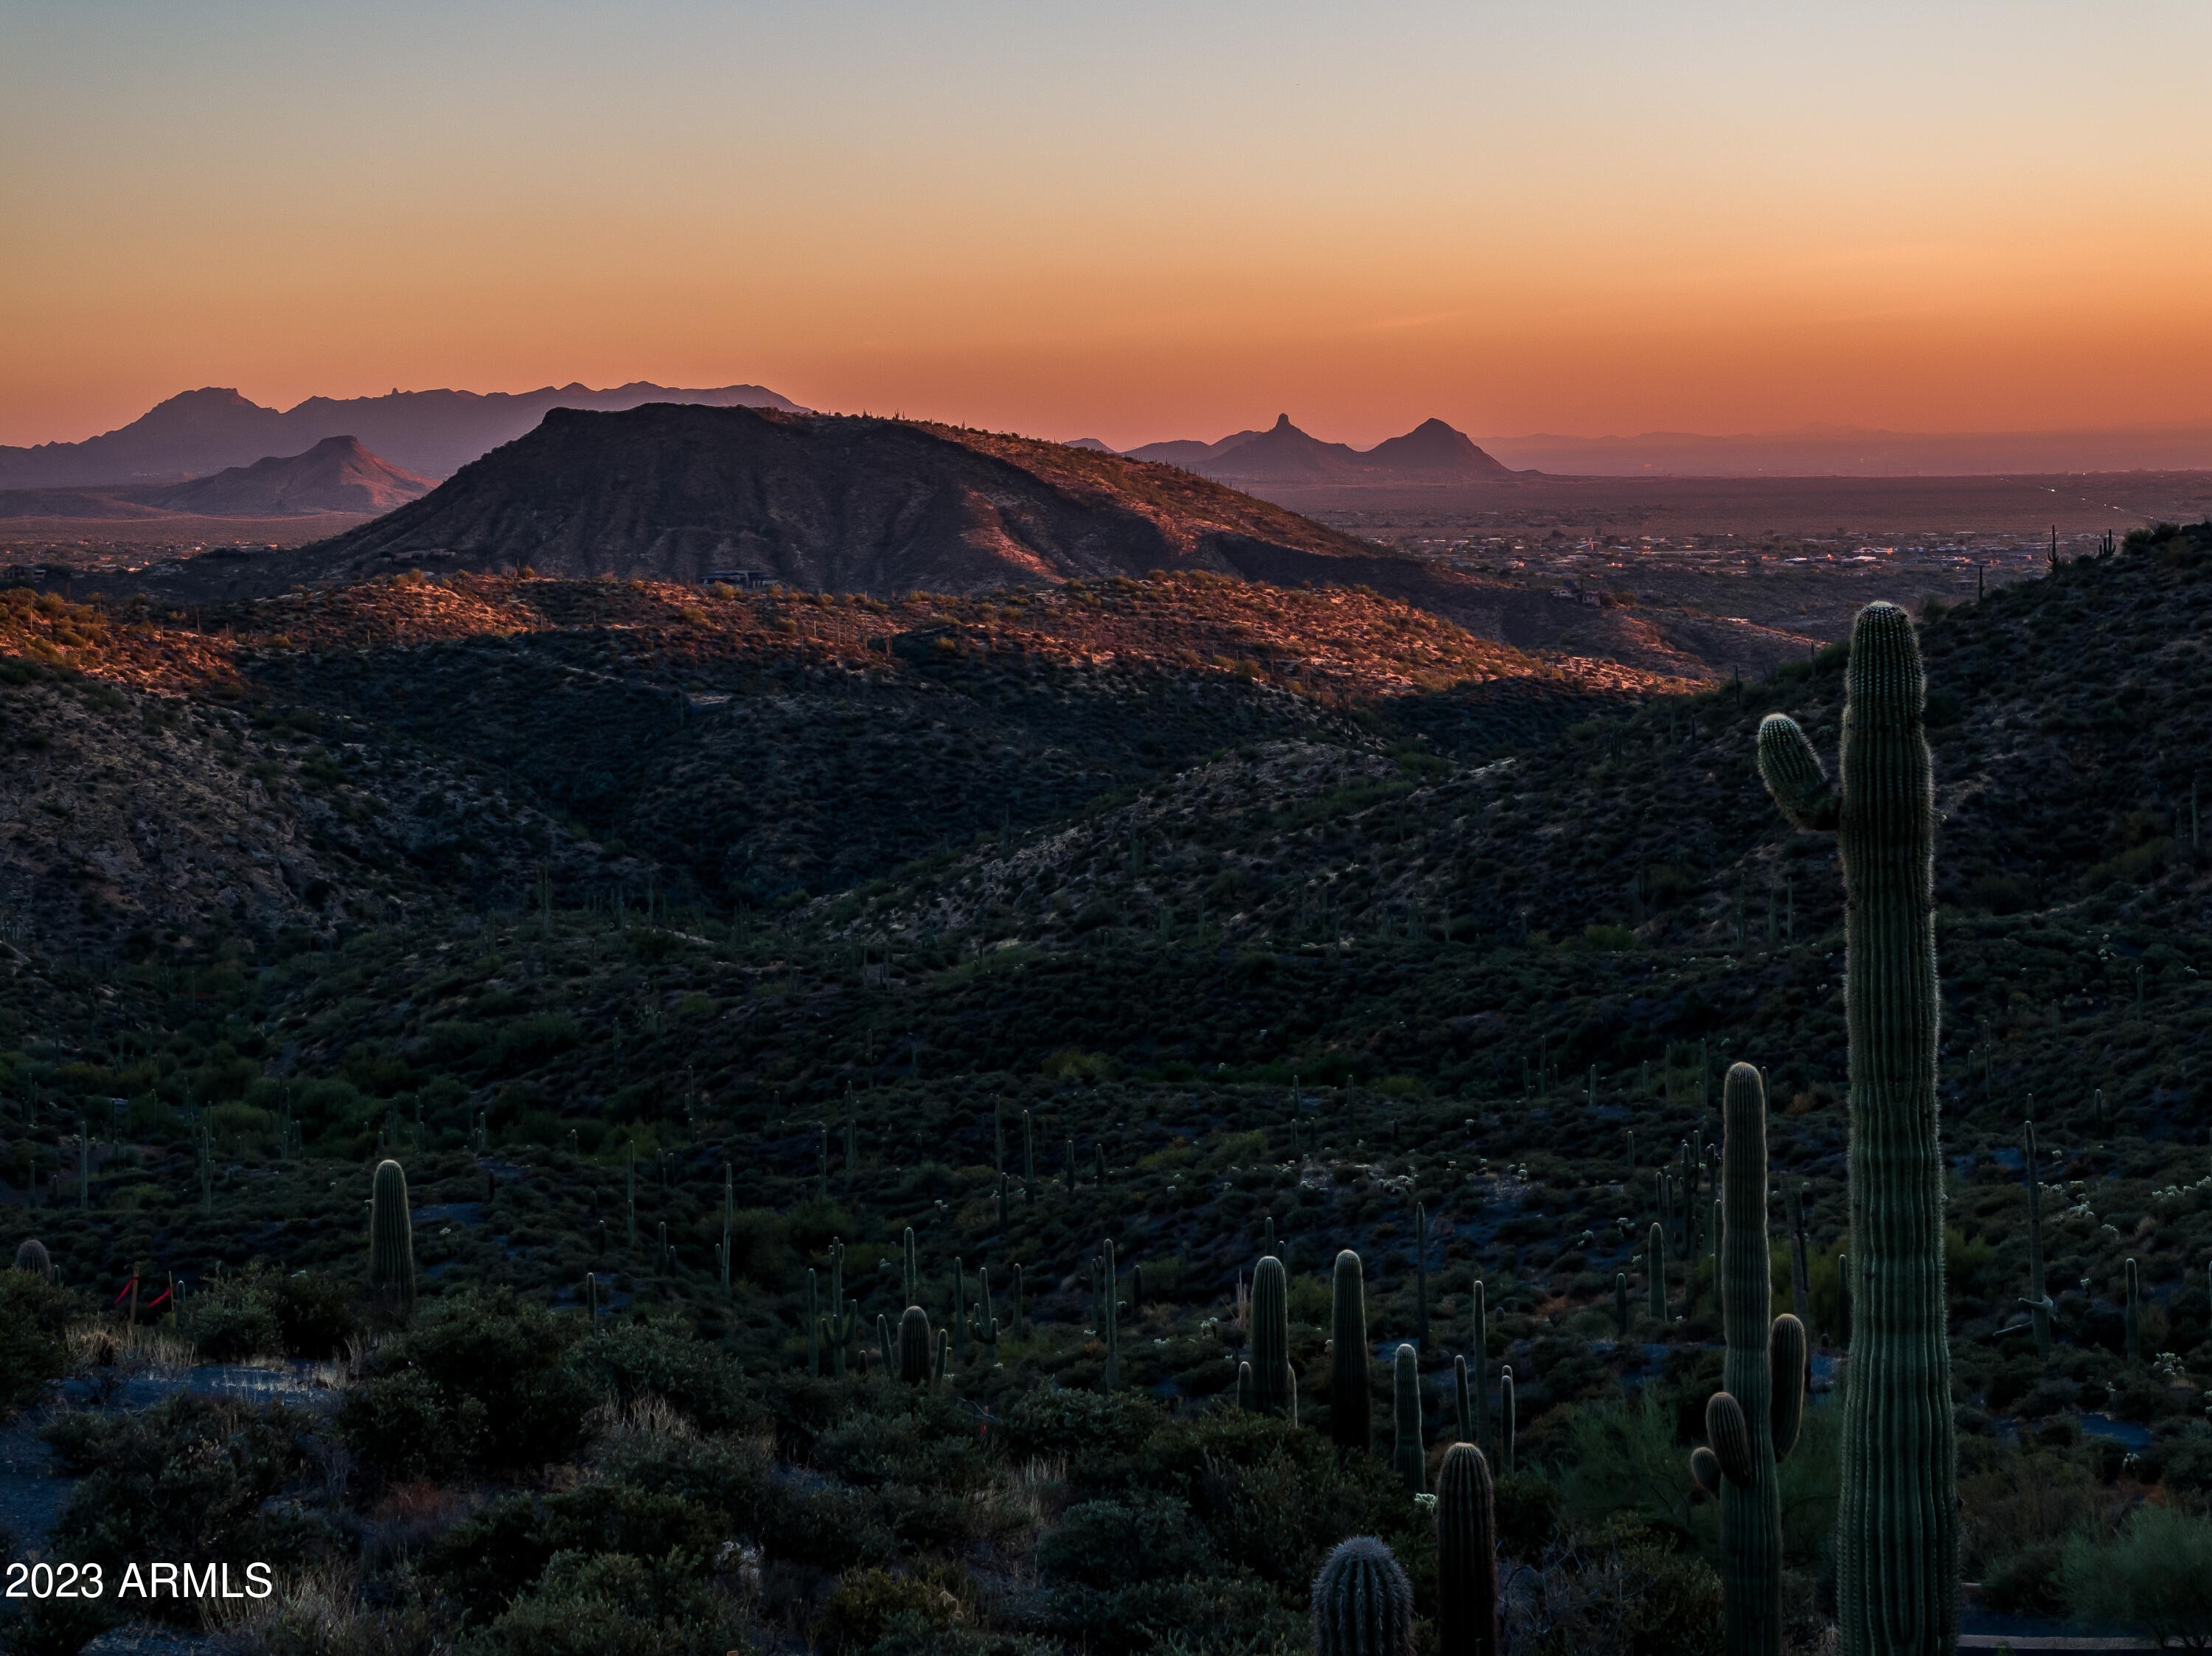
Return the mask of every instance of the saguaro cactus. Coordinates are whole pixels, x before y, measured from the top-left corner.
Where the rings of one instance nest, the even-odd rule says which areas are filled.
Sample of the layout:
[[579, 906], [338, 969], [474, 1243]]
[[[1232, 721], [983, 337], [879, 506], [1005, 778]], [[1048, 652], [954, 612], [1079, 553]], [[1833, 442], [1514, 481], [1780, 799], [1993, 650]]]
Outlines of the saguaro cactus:
[[1863, 610], [1854, 625], [1843, 720], [1839, 787], [1832, 786], [1802, 730], [1784, 714], [1768, 715], [1758, 732], [1758, 764], [1771, 796], [1797, 827], [1838, 833], [1846, 894], [1846, 1004], [1850, 1071], [1850, 1229], [1856, 1276], [1850, 1379], [1844, 1399], [1838, 1527], [1838, 1617], [1844, 1656], [1950, 1652], [1958, 1641], [1960, 1538], [1943, 1274], [1942, 1167], [1937, 1125], [1936, 1065], [1939, 1011], [1932, 911], [1933, 786], [1923, 724], [1924, 676], [1911, 622], [1902, 609], [1879, 602]]
[[1768, 1185], [1765, 1097], [1759, 1072], [1750, 1065], [1733, 1065], [1724, 1081], [1722, 1252], [1717, 1286], [1726, 1343], [1722, 1386], [1706, 1408], [1711, 1457], [1695, 1459], [1692, 1471], [1719, 1495], [1724, 1611], [1723, 1645], [1729, 1656], [1778, 1656], [1781, 1650], [1781, 1513], [1776, 1464], [1794, 1445], [1804, 1384], [1805, 1339], [1802, 1324], [1791, 1315], [1771, 1320], [1771, 1267], [1767, 1222]]
[[1471, 1373], [1469, 1418], [1462, 1433], [1468, 1441], [1480, 1444], [1487, 1432], [1487, 1345], [1489, 1327], [1485, 1283], [1479, 1278], [1472, 1283], [1469, 1367]]
[[1501, 1468], [1508, 1477], [1514, 1474], [1516, 1464], [1516, 1405], [1514, 1374], [1510, 1366], [1502, 1366], [1500, 1383], [1500, 1420], [1498, 1431]]
[[827, 1312], [823, 1318], [823, 1331], [830, 1356], [832, 1374], [842, 1379], [846, 1372], [847, 1351], [855, 1331], [857, 1301], [846, 1298], [843, 1289], [843, 1271], [846, 1249], [841, 1240], [833, 1239], [830, 1250], [830, 1276]]
[[911, 1226], [904, 1228], [902, 1240], [902, 1293], [906, 1303], [910, 1306], [918, 1304], [921, 1297], [920, 1275], [916, 1240]]
[[1428, 1274], [1429, 1232], [1425, 1205], [1417, 1203], [1415, 1209], [1415, 1260], [1417, 1287], [1416, 1334], [1414, 1343], [1418, 1350], [1425, 1350], [1429, 1344], [1429, 1294]]
[[1809, 1254], [1803, 1198], [1803, 1180], [1785, 1183], [1785, 1209], [1790, 1234], [1793, 1313], [1809, 1332], [1811, 1325], [1809, 1303]]
[[909, 1305], [902, 1313], [896, 1331], [894, 1358], [896, 1376], [908, 1386], [921, 1386], [932, 1380], [936, 1344], [927, 1312], [918, 1305]]
[[1631, 1297], [1626, 1273], [1621, 1272], [1616, 1274], [1615, 1292], [1616, 1341], [1625, 1344], [1628, 1339], [1631, 1323]]
[[978, 1298], [976, 1312], [967, 1330], [969, 1336], [994, 1353], [1003, 1327], [993, 1313], [988, 1269], [978, 1269]]
[[2139, 1272], [2136, 1259], [2130, 1258], [2124, 1260], [2125, 1291], [2124, 1321], [2126, 1360], [2130, 1366], [2139, 1366], [2142, 1361], [2142, 1324]]
[[1370, 1366], [1362, 1263], [1356, 1251], [1342, 1250], [1335, 1259], [1333, 1278], [1331, 1397], [1331, 1438], [1339, 1447], [1367, 1449], [1371, 1444]]
[[1410, 1344], [1400, 1344], [1394, 1359], [1392, 1467], [1410, 1493], [1421, 1493], [1425, 1483], [1425, 1445], [1417, 1353]]
[[1437, 1656], [1498, 1656], [1499, 1630], [1493, 1483], [1486, 1460], [1474, 1444], [1459, 1441], [1447, 1450], [1440, 1465], [1436, 1494], [1437, 1565], [1436, 1633]]
[[2024, 1124], [2022, 1134], [2023, 1166], [2027, 1199], [2029, 1243], [2029, 1284], [2023, 1303], [2030, 1311], [2037, 1353], [2040, 1358], [2049, 1356], [2053, 1304], [2047, 1293], [2040, 1213], [2040, 1186], [2036, 1133], [2033, 1121]]
[[1665, 1265], [1664, 1231], [1662, 1223], [1655, 1221], [1650, 1228], [1646, 1253], [1648, 1309], [1654, 1320], [1663, 1323], [1668, 1319]]
[[1370, 1537], [1355, 1537], [1340, 1543], [1326, 1559], [1312, 1586], [1310, 1607], [1314, 1656], [1409, 1656], [1413, 1649], [1414, 1627], [1412, 1586], [1404, 1571], [1382, 1542]]
[[1283, 1415], [1296, 1422], [1296, 1384], [1288, 1357], [1287, 1277], [1280, 1259], [1270, 1256], [1261, 1257], [1254, 1272], [1248, 1313], [1251, 1352], [1252, 1392], [1250, 1406], [1256, 1412]]
[[410, 1218], [404, 1173], [398, 1162], [387, 1159], [379, 1165], [374, 1175], [371, 1202], [369, 1281], [373, 1296], [388, 1312], [403, 1322], [410, 1318], [415, 1305], [416, 1289]]
[[1119, 1321], [1118, 1272], [1114, 1246], [1110, 1238], [1102, 1242], [1101, 1261], [1103, 1291], [1101, 1325], [1105, 1344], [1103, 1387], [1109, 1391], [1118, 1388], [1120, 1379], [1118, 1352], [1118, 1326]]

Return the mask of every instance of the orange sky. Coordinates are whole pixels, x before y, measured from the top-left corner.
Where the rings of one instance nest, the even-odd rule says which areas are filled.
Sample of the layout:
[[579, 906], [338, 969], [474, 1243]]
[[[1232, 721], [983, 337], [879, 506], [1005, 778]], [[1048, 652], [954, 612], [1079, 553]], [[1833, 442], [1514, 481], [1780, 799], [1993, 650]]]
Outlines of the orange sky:
[[264, 403], [406, 387], [759, 381], [814, 407], [904, 412], [1121, 445], [1262, 423], [1284, 409], [1320, 434], [1364, 444], [1437, 414], [1475, 434], [1772, 430], [1822, 422], [1930, 431], [2212, 422], [2212, 136], [2198, 83], [2212, 49], [2212, 8], [2177, 5], [1775, 5], [1017, 6], [848, 4], [66, 7], [0, 3], [0, 443], [82, 438], [191, 385], [233, 385]]

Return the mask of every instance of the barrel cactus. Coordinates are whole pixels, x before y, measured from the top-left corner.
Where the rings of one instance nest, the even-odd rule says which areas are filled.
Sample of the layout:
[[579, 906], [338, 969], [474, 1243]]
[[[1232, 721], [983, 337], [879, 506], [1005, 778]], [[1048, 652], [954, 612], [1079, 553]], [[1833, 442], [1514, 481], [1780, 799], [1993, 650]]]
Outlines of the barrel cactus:
[[1436, 1634], [1437, 1656], [1498, 1656], [1499, 1629], [1494, 1486], [1487, 1462], [1474, 1444], [1459, 1441], [1447, 1449], [1439, 1468], [1436, 1494], [1437, 1565]]
[[53, 1279], [54, 1271], [48, 1250], [41, 1240], [33, 1238], [27, 1240], [19, 1246], [14, 1262], [15, 1268], [49, 1281]]
[[411, 1228], [405, 1177], [398, 1162], [387, 1159], [378, 1165], [372, 1180], [369, 1281], [372, 1295], [380, 1307], [402, 1323], [411, 1318], [416, 1295]]
[[1411, 1344], [1400, 1344], [1395, 1355], [1393, 1378], [1393, 1430], [1392, 1467], [1410, 1494], [1424, 1490], [1425, 1460], [1422, 1408], [1417, 1354]]
[[1342, 1250], [1335, 1259], [1333, 1277], [1331, 1398], [1331, 1439], [1340, 1447], [1365, 1450], [1371, 1446], [1370, 1350], [1368, 1346], [1362, 1262], [1356, 1251]]
[[1297, 1413], [1296, 1381], [1289, 1362], [1288, 1293], [1286, 1273], [1279, 1258], [1262, 1257], [1254, 1272], [1249, 1308], [1252, 1379], [1251, 1407], [1256, 1412], [1281, 1415], [1295, 1422]]
[[1722, 1388], [1707, 1404], [1708, 1452], [1693, 1460], [1692, 1475], [1719, 1497], [1724, 1611], [1723, 1647], [1729, 1656], [1780, 1656], [1782, 1647], [1782, 1526], [1777, 1464], [1794, 1448], [1805, 1383], [1806, 1344], [1802, 1324], [1791, 1315], [1772, 1318], [1765, 1106], [1762, 1078], [1753, 1065], [1733, 1065], [1724, 1081], [1722, 1248], [1717, 1285], [1725, 1341]]
[[1327, 1557], [1312, 1586], [1310, 1605], [1314, 1656], [1410, 1656], [1414, 1647], [1414, 1618], [1411, 1582], [1387, 1546], [1371, 1537], [1355, 1537], [1340, 1543]]
[[1837, 1541], [1838, 1619], [1844, 1656], [1948, 1652], [1956, 1647], [1960, 1617], [1956, 1459], [1943, 1273], [1942, 1171], [1936, 1089], [1939, 1007], [1933, 921], [1933, 785], [1923, 721], [1925, 677], [1910, 619], [1900, 608], [1877, 602], [1861, 611], [1853, 628], [1843, 720], [1839, 786], [1832, 786], [1802, 730], [1786, 715], [1769, 714], [1758, 731], [1758, 764], [1770, 793], [1798, 828], [1838, 834], [1846, 895], [1845, 1003], [1849, 1055], [1852, 1343], [1844, 1414]]

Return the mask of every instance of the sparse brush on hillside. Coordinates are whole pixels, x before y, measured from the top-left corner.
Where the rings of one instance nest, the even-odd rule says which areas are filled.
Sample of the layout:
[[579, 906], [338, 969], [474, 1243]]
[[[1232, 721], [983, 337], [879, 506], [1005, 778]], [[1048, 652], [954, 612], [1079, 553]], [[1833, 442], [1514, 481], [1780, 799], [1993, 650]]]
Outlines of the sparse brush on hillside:
[[[1832, 847], [1776, 816], [1749, 757], [1762, 719], [1787, 713], [1824, 751], [1837, 737], [1847, 652], [1724, 691], [1638, 699], [1518, 666], [1355, 594], [1269, 594], [1182, 577], [1023, 599], [810, 603], [580, 582], [393, 583], [258, 606], [289, 638], [224, 641], [240, 700], [148, 696], [40, 662], [9, 687], [21, 831], [49, 861], [10, 864], [0, 1026], [0, 1166], [66, 1292], [112, 1300], [137, 1266], [186, 1283], [179, 1331], [210, 1356], [331, 1355], [374, 1312], [368, 1240], [375, 1164], [403, 1162], [419, 1312], [357, 1364], [337, 1410], [296, 1429], [301, 1570], [368, 1569], [359, 1603], [503, 1651], [570, 1627], [647, 1626], [671, 1647], [1013, 1651], [1299, 1648], [1322, 1559], [1354, 1534], [1389, 1548], [1425, 1621], [1440, 1604], [1436, 1519], [1407, 1487], [1437, 1489], [1463, 1418], [1486, 1454], [1513, 1649], [1715, 1648], [1741, 1529], [1690, 1492], [1732, 1311], [1759, 1305], [1714, 1218], [1728, 1066], [1763, 1071], [1767, 1162], [1804, 1217], [1768, 1243], [1775, 1305], [1806, 1307], [1814, 1395], [1759, 1544], [1760, 1627], [1804, 1647], [1834, 1608], [1838, 1355], [1862, 1306], [1849, 1258], [1842, 884]], [[2212, 1154], [2201, 1141], [2212, 941], [2197, 811], [2212, 557], [2177, 534], [1921, 622], [1933, 754], [1944, 1298], [1967, 1574], [2048, 1611], [2075, 1518], [2145, 1491], [2185, 1512], [2211, 1496]], [[1334, 1362], [1329, 1271], [1357, 1253], [1370, 1362]], [[205, 779], [207, 825], [146, 816], [134, 767]], [[1303, 683], [1286, 644], [1229, 646], [1267, 604], [1283, 637], [1337, 651], [1337, 688]], [[2033, 1117], [2049, 1341], [2039, 1350], [2021, 1125]], [[110, 637], [158, 662], [175, 625], [109, 616]], [[931, 1338], [901, 1386], [897, 1326], [911, 1306]], [[1288, 1376], [1237, 1407], [1240, 1371], [1279, 1354]], [[73, 1449], [126, 1488], [135, 1447]], [[1395, 1429], [1339, 1449], [1331, 1426], [1368, 1413]], [[806, 797], [796, 829], [769, 823], [767, 802]], [[1425, 721], [1474, 708], [1462, 746]], [[269, 1467], [226, 1472], [243, 1504]]]

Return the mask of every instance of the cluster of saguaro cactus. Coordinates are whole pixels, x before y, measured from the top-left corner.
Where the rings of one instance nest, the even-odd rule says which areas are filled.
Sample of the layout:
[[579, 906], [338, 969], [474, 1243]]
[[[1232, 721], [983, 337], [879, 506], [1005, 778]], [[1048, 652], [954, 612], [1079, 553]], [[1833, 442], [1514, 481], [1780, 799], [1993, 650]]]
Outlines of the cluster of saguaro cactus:
[[847, 1298], [844, 1292], [845, 1247], [840, 1240], [833, 1239], [830, 1250], [830, 1272], [828, 1308], [821, 1319], [822, 1338], [830, 1353], [833, 1375], [842, 1378], [846, 1371], [847, 1352], [854, 1334], [858, 1309], [857, 1301]]
[[993, 1312], [988, 1269], [978, 1269], [978, 1301], [975, 1313], [965, 1330], [968, 1338], [994, 1351], [1000, 1339], [1002, 1325]]
[[1723, 1254], [1717, 1289], [1726, 1341], [1722, 1388], [1709, 1400], [1706, 1418], [1710, 1449], [1693, 1458], [1692, 1471], [1719, 1500], [1724, 1607], [1723, 1645], [1729, 1656], [1780, 1656], [1782, 1535], [1778, 1465], [1795, 1447], [1805, 1388], [1806, 1340], [1802, 1324], [1792, 1314], [1772, 1319], [1765, 1108], [1762, 1078], [1753, 1066], [1737, 1063], [1728, 1071], [1723, 1088]]
[[1362, 1261], [1358, 1253], [1346, 1249], [1337, 1254], [1333, 1272], [1331, 1389], [1330, 1392], [1331, 1437], [1338, 1446], [1364, 1450], [1371, 1446], [1370, 1350], [1368, 1344]]
[[2022, 1302], [2030, 1312], [2035, 1345], [2039, 1357], [2047, 1357], [2050, 1350], [2053, 1304], [2047, 1292], [2040, 1212], [2040, 1186], [2036, 1133], [2033, 1121], [2024, 1124], [2022, 1133], [2023, 1166], [2027, 1199], [2029, 1243], [2029, 1289]]
[[1949, 1652], [1958, 1637], [1960, 1537], [1943, 1268], [1942, 1169], [1937, 1125], [1936, 1065], [1939, 1010], [1933, 920], [1933, 784], [1923, 724], [1925, 677], [1910, 618], [1896, 606], [1875, 603], [1859, 613], [1851, 640], [1840, 753], [1840, 786], [1832, 786], [1802, 730], [1786, 715], [1769, 714], [1758, 731], [1758, 763], [1770, 793], [1798, 828], [1837, 832], [1846, 892], [1846, 1009], [1849, 1059], [1852, 1338], [1844, 1413], [1837, 1560], [1838, 1615], [1844, 1656]]
[[369, 1279], [372, 1295], [382, 1308], [402, 1322], [412, 1316], [416, 1294], [411, 1226], [404, 1173], [397, 1162], [386, 1159], [376, 1168], [373, 1180], [371, 1202]]
[[1313, 1583], [1310, 1604], [1313, 1648], [1316, 1656], [1411, 1656], [1415, 1635], [1411, 1582], [1386, 1545], [1372, 1537], [1355, 1537], [1340, 1543], [1327, 1557]]

